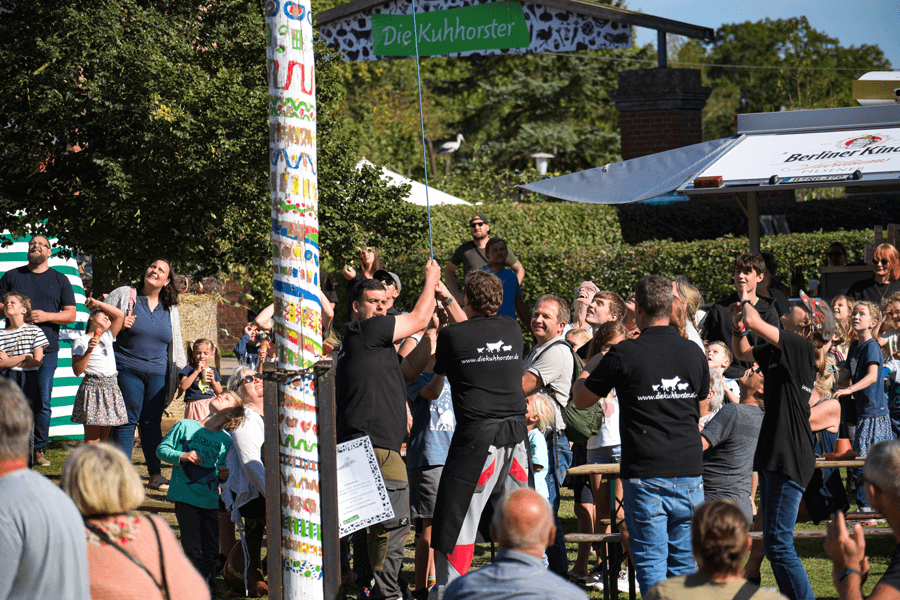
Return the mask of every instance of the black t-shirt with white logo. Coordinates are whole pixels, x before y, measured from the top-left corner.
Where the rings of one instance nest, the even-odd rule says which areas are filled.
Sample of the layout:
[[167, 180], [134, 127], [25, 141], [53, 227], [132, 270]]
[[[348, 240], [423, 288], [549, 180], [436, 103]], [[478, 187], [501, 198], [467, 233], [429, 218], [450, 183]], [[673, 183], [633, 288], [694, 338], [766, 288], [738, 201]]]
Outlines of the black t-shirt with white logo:
[[406, 390], [400, 366], [401, 359], [393, 347], [393, 339], [395, 320], [394, 316], [377, 316], [361, 321], [350, 322], [346, 325], [335, 372], [337, 402], [337, 439], [339, 443], [366, 435], [370, 436], [373, 446], [399, 452], [406, 433]]
[[458, 424], [523, 416], [526, 411], [526, 403], [522, 387], [524, 342], [517, 322], [508, 316], [496, 315], [490, 317], [478, 316], [463, 322], [449, 325], [439, 333], [436, 346], [434, 372], [446, 375], [450, 383], [455, 416]]
[[759, 471], [765, 470], [784, 475], [806, 488], [815, 468], [814, 439], [809, 423], [810, 413], [809, 401], [815, 384], [815, 351], [812, 343], [796, 333], [780, 330], [779, 337], [780, 348], [764, 343], [753, 348], [753, 355], [763, 372], [765, 378], [764, 389], [765, 414], [760, 432], [754, 462], [754, 469]]
[[703, 475], [702, 445], [699, 430], [699, 400], [707, 397], [710, 381], [708, 363], [703, 353], [695, 343], [680, 336], [673, 326], [654, 326], [642, 331], [638, 338], [626, 340], [612, 347], [584, 383], [589, 391], [604, 398], [615, 387], [620, 408], [621, 470], [622, 478], [667, 478]]

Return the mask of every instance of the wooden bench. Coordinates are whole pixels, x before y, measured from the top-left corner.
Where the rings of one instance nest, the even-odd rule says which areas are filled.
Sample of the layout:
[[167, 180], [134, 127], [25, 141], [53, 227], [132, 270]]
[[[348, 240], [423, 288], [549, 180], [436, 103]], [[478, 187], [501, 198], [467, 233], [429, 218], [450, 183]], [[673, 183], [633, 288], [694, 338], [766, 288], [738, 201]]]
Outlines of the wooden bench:
[[147, 498], [145, 499], [143, 504], [138, 507], [138, 511], [156, 514], [163, 513], [175, 513], [174, 503], [164, 500], [155, 500]]

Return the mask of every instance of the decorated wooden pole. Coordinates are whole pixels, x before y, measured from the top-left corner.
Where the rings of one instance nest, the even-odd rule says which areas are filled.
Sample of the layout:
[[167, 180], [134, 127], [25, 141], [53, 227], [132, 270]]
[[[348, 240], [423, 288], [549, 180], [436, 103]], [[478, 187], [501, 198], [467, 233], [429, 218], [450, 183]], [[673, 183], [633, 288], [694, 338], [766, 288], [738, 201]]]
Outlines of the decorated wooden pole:
[[[279, 598], [323, 599], [323, 562], [316, 381], [312, 368], [322, 350], [321, 306], [317, 290], [319, 283], [319, 260], [317, 203], [316, 108], [312, 16], [309, 0], [269, 0], [265, 3], [269, 105], [269, 140], [273, 283], [275, 303], [274, 336], [279, 376], [274, 403], [278, 411], [266, 412], [268, 456], [278, 460], [267, 463], [267, 501], [270, 540], [268, 566], [270, 580], [280, 592]], [[298, 376], [284, 376], [285, 372], [296, 372]]]

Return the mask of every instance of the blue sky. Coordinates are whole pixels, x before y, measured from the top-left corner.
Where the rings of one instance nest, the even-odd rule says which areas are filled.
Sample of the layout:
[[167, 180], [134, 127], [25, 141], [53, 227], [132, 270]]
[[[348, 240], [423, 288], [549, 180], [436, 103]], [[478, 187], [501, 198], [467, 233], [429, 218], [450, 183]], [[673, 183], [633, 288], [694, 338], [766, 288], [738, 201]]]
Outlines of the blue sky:
[[[767, 17], [773, 19], [806, 16], [813, 28], [833, 38], [837, 38], [843, 46], [877, 45], [889, 60], [894, 70], [900, 70], [900, 0], [655, 0], [627, 0], [627, 8], [665, 18], [717, 29], [723, 24], [762, 20]], [[656, 31], [635, 27], [638, 43], [656, 42]]]

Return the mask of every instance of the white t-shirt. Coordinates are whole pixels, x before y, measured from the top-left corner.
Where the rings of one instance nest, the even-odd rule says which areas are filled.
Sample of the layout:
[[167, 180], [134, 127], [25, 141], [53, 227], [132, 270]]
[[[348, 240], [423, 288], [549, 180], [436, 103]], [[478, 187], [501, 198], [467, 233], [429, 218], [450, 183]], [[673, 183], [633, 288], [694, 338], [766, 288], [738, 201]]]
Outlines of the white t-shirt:
[[524, 362], [524, 370], [540, 377], [544, 384], [542, 390], [554, 398], [555, 426], [560, 431], [565, 427], [560, 406], [564, 406], [568, 404], [574, 366], [571, 348], [564, 344], [556, 342], [565, 341], [564, 337], [560, 335], [545, 343], [532, 349], [531, 353], [527, 356]]
[[[96, 347], [91, 353], [88, 359], [87, 367], [84, 372], [86, 374], [108, 377], [117, 375], [116, 364], [113, 349], [113, 343], [114, 339], [109, 329], [102, 335]], [[85, 333], [78, 337], [73, 344], [72, 353], [73, 357], [78, 356], [83, 356], [87, 351], [89, 343], [93, 337], [93, 333]]]
[[592, 449], [620, 445], [619, 419], [620, 415], [618, 400], [614, 389], [608, 398], [602, 398], [598, 401], [601, 405], [604, 413], [604, 418], [599, 432], [587, 441], [587, 449]]

